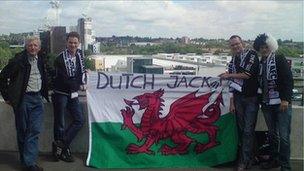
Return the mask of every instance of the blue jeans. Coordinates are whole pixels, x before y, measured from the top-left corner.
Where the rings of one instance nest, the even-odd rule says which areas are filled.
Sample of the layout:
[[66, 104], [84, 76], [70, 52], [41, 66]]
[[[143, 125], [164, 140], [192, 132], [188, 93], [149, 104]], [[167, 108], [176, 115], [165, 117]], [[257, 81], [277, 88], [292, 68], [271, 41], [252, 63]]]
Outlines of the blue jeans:
[[262, 104], [262, 109], [268, 129], [269, 129], [269, 138], [271, 146], [272, 158], [272, 159], [280, 161], [281, 167], [282, 168], [287, 170], [291, 170], [290, 161], [290, 142], [291, 122], [291, 118], [292, 108], [290, 104], [287, 109], [288, 110], [282, 111], [280, 111], [280, 105], [268, 105]]
[[236, 111], [236, 115], [238, 130], [240, 142], [239, 155], [239, 162], [245, 164], [250, 164], [251, 161], [253, 156], [252, 152], [253, 150], [253, 146], [254, 138], [255, 132], [254, 134], [257, 119], [257, 115], [259, 107], [257, 97], [247, 97], [242, 95], [236, 94], [234, 94], [234, 102]]
[[[78, 132], [82, 127], [84, 123], [84, 118], [82, 113], [82, 109], [80, 105], [78, 97], [71, 99], [69, 96], [56, 93], [52, 95], [52, 99], [54, 107], [54, 139], [56, 140], [60, 140], [64, 142], [66, 146], [69, 146], [73, 139], [74, 139]], [[65, 123], [66, 109], [68, 110], [71, 115], [73, 120], [71, 124], [70, 124], [67, 128]]]
[[33, 94], [25, 94], [19, 106], [14, 110], [15, 116], [15, 120], [17, 135], [17, 140], [20, 157], [21, 163], [26, 166], [31, 166], [36, 164], [37, 157], [39, 152], [38, 147], [38, 136], [40, 133], [42, 128], [43, 116], [44, 109], [40, 93]]

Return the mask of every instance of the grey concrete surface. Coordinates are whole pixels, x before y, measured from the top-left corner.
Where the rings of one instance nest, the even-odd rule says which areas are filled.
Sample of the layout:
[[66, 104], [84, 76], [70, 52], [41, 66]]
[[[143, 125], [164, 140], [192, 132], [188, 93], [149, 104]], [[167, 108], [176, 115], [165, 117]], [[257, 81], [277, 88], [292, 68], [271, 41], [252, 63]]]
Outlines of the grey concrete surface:
[[[16, 136], [15, 126], [14, 121], [14, 115], [11, 107], [4, 103], [0, 101], [0, 151], [17, 151]], [[293, 106], [292, 121], [291, 144], [291, 159], [303, 159], [303, 111], [304, 107]], [[44, 128], [43, 132], [40, 135], [39, 148], [41, 152], [51, 152], [51, 144], [53, 137], [53, 108], [51, 103], [45, 103]], [[88, 150], [89, 133], [87, 121], [86, 123], [73, 142], [71, 146], [73, 152], [82, 153], [86, 153]], [[257, 123], [256, 130], [267, 130], [262, 114], [259, 114]], [[86, 103], [82, 102], [82, 106], [87, 119], [87, 110]]]
[[[0, 103], [0, 151], [17, 151], [16, 133], [15, 128], [14, 113], [10, 106], [4, 103]], [[52, 103], [44, 103], [45, 109], [44, 118], [43, 131], [40, 135], [39, 140], [39, 150], [42, 152], [51, 152], [51, 144], [53, 140], [53, 110]], [[72, 150], [75, 152], [83, 153], [87, 151], [89, 138], [88, 125], [86, 121], [85, 124], [71, 145]], [[86, 120], [87, 118], [86, 103], [82, 103], [82, 107], [84, 111]]]
[[[44, 168], [45, 171], [93, 171], [97, 170], [110, 171], [134, 171], [132, 170], [139, 171], [236, 171], [235, 167], [233, 163], [221, 166], [209, 168], [182, 168], [162, 169], [155, 169], [157, 168], [149, 169], [97, 169], [85, 166], [85, 154], [76, 154], [74, 159], [76, 159], [74, 163], [67, 163], [62, 161], [54, 162], [49, 154], [41, 154], [38, 160], [38, 165]], [[18, 171], [22, 170], [22, 166], [18, 163], [18, 156], [17, 152], [5, 152], [1, 151], [0, 154], [0, 171]], [[291, 163], [293, 171], [303, 171], [303, 160], [292, 160]], [[253, 166], [249, 171], [260, 171], [259, 166]], [[277, 168], [275, 169], [271, 169], [266, 171], [278, 171], [281, 169]]]

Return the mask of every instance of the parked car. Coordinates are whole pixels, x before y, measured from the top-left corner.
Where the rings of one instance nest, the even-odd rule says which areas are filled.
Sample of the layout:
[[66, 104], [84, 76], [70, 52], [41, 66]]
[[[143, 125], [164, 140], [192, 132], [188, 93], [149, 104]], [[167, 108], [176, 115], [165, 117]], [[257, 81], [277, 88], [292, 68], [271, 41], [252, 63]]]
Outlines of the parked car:
[[300, 93], [298, 89], [293, 89], [293, 93], [292, 98], [294, 100], [302, 100], [302, 93]]

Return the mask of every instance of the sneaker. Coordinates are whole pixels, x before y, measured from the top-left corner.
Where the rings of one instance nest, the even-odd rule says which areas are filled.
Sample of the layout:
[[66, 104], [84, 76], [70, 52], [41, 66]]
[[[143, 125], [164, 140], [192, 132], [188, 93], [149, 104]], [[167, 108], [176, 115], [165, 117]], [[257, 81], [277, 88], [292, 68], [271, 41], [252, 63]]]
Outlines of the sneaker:
[[246, 168], [245, 164], [239, 164], [237, 168], [237, 171], [244, 171]]
[[57, 140], [57, 141], [52, 142], [52, 154], [55, 161], [59, 161], [59, 159], [62, 153], [64, 146], [64, 145], [61, 141]]
[[261, 163], [260, 165], [260, 169], [269, 169], [276, 168], [280, 167], [280, 164], [278, 160], [272, 160], [270, 161]]
[[246, 169], [251, 169], [252, 165], [252, 162], [254, 161], [250, 161], [246, 163], [245, 168]]
[[39, 165], [32, 165], [34, 166], [29, 166], [25, 168], [25, 171], [43, 171], [43, 168], [38, 166]]
[[64, 148], [59, 158], [61, 160], [67, 162], [74, 162], [74, 158], [71, 153], [71, 151], [69, 147], [65, 147], [67, 148]]

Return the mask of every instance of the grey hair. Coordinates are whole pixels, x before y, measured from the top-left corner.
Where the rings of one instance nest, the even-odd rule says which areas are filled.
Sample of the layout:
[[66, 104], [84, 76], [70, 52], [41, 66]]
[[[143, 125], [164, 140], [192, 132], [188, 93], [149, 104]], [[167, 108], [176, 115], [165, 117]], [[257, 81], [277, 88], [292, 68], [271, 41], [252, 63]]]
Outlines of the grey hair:
[[277, 41], [271, 34], [267, 34], [268, 38], [266, 39], [266, 43], [271, 50], [273, 52], [277, 51], [278, 47], [278, 45]]
[[25, 47], [29, 44], [34, 41], [37, 41], [40, 48], [41, 46], [41, 42], [39, 37], [35, 36], [28, 36], [30, 37], [26, 37], [25, 42]]
[[261, 46], [263, 45], [267, 45], [272, 52], [275, 52], [278, 48], [278, 44], [275, 38], [269, 34], [263, 33], [265, 34], [262, 34], [258, 35], [254, 42], [253, 46], [256, 51], [259, 51]]

